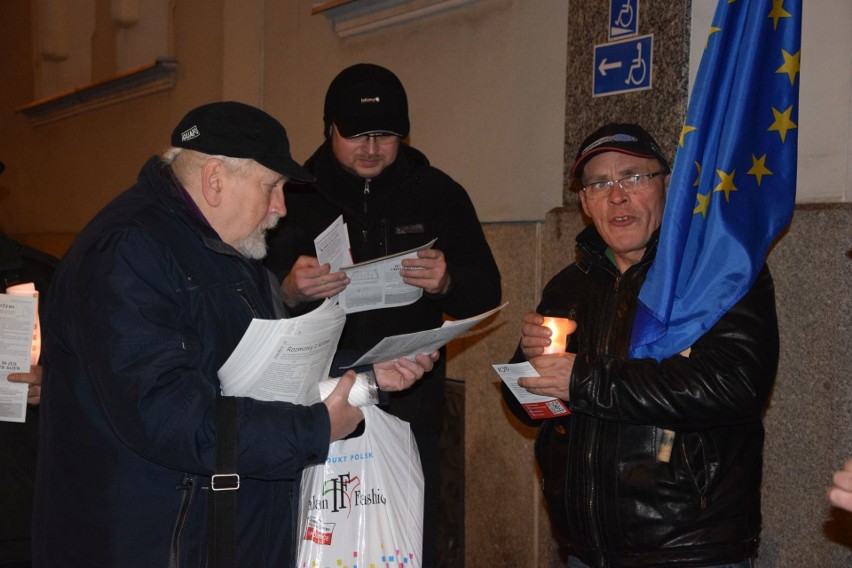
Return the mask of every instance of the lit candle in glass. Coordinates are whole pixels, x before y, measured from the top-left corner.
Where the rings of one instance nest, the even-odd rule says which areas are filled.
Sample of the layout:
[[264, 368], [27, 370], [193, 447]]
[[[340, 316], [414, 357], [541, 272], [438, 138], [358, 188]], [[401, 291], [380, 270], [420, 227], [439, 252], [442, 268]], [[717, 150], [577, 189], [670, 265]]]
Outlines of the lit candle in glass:
[[41, 342], [41, 334], [38, 313], [38, 307], [39, 295], [33, 282], [28, 282], [7, 286], [6, 293], [11, 295], [30, 296], [35, 298], [34, 308], [35, 312], [34, 317], [34, 327], [32, 339], [31, 354], [31, 365], [37, 365], [40, 356]]
[[577, 326], [576, 322], [568, 318], [550, 317], [544, 317], [544, 321], [543, 325], [551, 330], [551, 344], [543, 349], [546, 354], [559, 353], [565, 353], [567, 341], [568, 336], [574, 332]]

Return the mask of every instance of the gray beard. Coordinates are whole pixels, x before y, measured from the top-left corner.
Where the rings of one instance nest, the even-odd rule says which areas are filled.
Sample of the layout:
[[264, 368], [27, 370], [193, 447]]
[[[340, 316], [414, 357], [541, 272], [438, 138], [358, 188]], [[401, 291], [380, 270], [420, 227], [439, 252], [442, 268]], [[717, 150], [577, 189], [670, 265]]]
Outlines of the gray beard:
[[247, 258], [259, 260], [265, 258], [267, 254], [267, 250], [266, 233], [277, 225], [279, 221], [279, 216], [272, 214], [265, 218], [263, 222], [248, 236], [237, 239], [233, 244], [234, 248]]

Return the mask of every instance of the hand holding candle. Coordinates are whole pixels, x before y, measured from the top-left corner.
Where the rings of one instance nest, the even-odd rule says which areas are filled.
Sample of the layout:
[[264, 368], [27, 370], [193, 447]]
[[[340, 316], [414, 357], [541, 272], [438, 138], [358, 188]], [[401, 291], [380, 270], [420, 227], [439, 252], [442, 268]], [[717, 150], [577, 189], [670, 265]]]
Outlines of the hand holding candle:
[[576, 322], [568, 318], [552, 317], [544, 317], [544, 321], [543, 325], [551, 330], [551, 344], [543, 349], [545, 354], [561, 353], [565, 353], [568, 338], [577, 328]]

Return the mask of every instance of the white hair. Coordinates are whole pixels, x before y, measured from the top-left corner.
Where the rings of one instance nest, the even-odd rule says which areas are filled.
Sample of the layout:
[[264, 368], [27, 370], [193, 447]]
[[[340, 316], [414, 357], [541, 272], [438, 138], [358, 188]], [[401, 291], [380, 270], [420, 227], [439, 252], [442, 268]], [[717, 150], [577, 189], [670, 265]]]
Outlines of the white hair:
[[201, 166], [206, 159], [213, 158], [221, 160], [228, 172], [244, 180], [256, 165], [254, 160], [246, 158], [236, 158], [227, 156], [206, 154], [196, 151], [178, 147], [169, 147], [162, 151], [160, 155], [162, 162], [171, 166], [178, 179], [183, 179], [183, 175], [190, 173]]

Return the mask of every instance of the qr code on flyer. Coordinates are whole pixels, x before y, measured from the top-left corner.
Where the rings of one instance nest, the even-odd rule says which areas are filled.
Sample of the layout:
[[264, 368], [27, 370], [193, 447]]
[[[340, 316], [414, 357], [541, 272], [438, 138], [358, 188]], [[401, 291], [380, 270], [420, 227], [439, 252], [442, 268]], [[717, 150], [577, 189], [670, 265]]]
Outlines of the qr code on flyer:
[[549, 410], [552, 414], [556, 416], [568, 414], [569, 412], [563, 403], [559, 400], [551, 400], [546, 403]]

